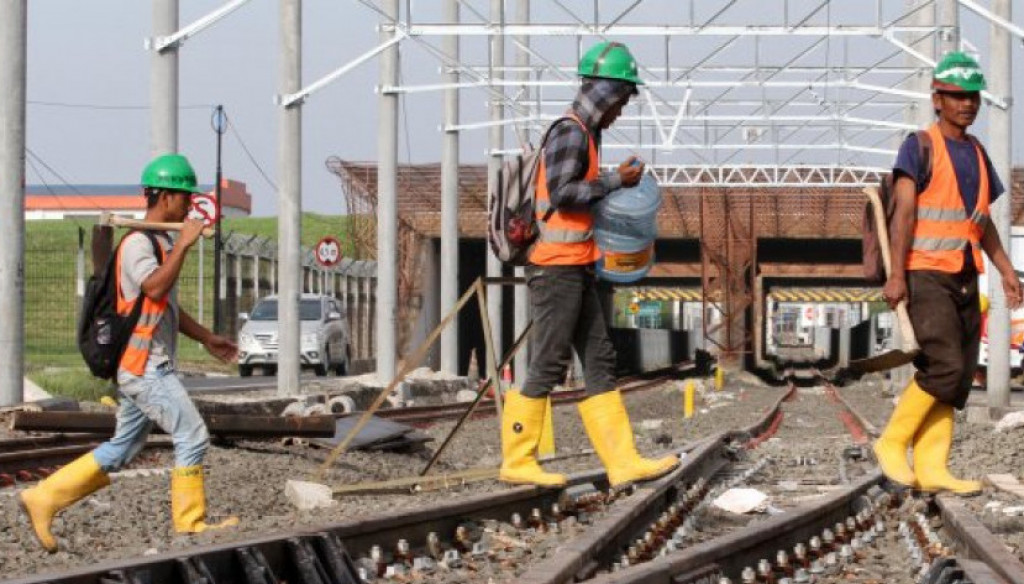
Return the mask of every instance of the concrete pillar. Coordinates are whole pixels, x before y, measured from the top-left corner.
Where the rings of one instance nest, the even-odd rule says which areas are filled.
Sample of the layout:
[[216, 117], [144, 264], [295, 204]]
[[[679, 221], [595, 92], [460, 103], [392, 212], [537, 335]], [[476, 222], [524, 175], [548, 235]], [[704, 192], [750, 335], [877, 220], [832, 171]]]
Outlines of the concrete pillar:
[[81, 317], [81, 307], [84, 296], [86, 283], [86, 262], [84, 242], [85, 232], [83, 228], [79, 226], [78, 231], [78, 246], [76, 254], [76, 298], [75, 311], [76, 323]]
[[[154, 50], [151, 57], [151, 81], [150, 85], [151, 117], [151, 152], [152, 156], [178, 151], [178, 81], [179, 77], [178, 50], [177, 46], [171, 46], [161, 52]], [[167, 36], [177, 31], [179, 26], [179, 0], [153, 0], [152, 31], [154, 37]]]
[[[527, 287], [525, 283], [514, 286], [514, 338], [518, 338], [530, 320], [530, 313]], [[529, 362], [529, 344], [526, 344], [519, 352], [513, 363], [514, 382], [520, 387], [526, 380]], [[530, 0], [519, 0], [516, 7], [516, 15], [515, 19], [518, 24], [528, 24], [530, 20]], [[520, 67], [527, 67], [530, 63], [529, 53], [522, 49], [516, 51], [516, 65]], [[518, 89], [520, 97], [519, 102], [528, 105], [530, 97], [528, 86], [524, 85]], [[529, 136], [527, 124], [523, 124], [520, 139], [521, 143], [527, 143]], [[516, 38], [520, 44], [529, 47], [530, 39], [529, 35], [521, 35]], [[525, 279], [525, 271], [523, 267], [516, 267], [514, 271], [516, 277]], [[530, 73], [524, 70], [519, 76], [520, 80], [527, 82], [530, 78]]]
[[379, 329], [376, 319], [378, 314], [378, 309], [376, 305], [378, 301], [374, 292], [379, 289], [379, 283], [376, 277], [371, 277], [368, 282], [369, 286], [369, 311], [370, 325], [367, 329], [369, 335], [368, 344], [368, 349], [371, 355], [378, 355], [381, 347], [376, 333]]
[[350, 314], [350, 326], [356, 346], [356, 356], [360, 359], [366, 359], [367, 356], [364, 350], [364, 346], [362, 330], [365, 320], [363, 313], [365, 302], [362, 295], [361, 286], [361, 277], [351, 277], [350, 283], [351, 287], [349, 301], [351, 303]]
[[351, 318], [351, 314], [349, 310], [350, 301], [349, 288], [349, 283], [350, 277], [346, 274], [339, 275], [339, 289], [341, 294], [340, 298], [347, 315], [349, 316], [348, 321], [351, 325], [352, 321]]
[[[280, 275], [279, 306], [279, 357], [277, 387], [278, 395], [295, 395], [300, 389], [300, 329], [299, 312], [301, 253], [301, 103], [282, 108], [279, 113], [278, 167], [279, 171], [278, 236], [278, 252]], [[284, 96], [301, 90], [302, 0], [280, 0], [279, 10], [280, 30], [280, 60], [279, 93]]]
[[850, 359], [851, 337], [851, 326], [852, 320], [849, 312], [850, 308], [844, 308], [839, 314], [839, 345], [838, 366], [843, 367], [848, 367]]
[[23, 402], [24, 337], [24, 198], [26, 118], [27, 0], [3, 0], [0, 4], [3, 16], [0, 20], [0, 102], [0, 168], [0, 202], [6, 211], [0, 215], [0, 320], [3, 324], [0, 328], [0, 407]]
[[[378, 99], [379, 117], [377, 138], [378, 142], [377, 258], [376, 330], [379, 349], [376, 354], [376, 369], [379, 382], [389, 383], [396, 373], [397, 248], [397, 158], [398, 136], [398, 94], [381, 91]], [[381, 52], [379, 59], [381, 85], [394, 86], [398, 84], [398, 67], [399, 49], [396, 44]], [[396, 32], [389, 22], [399, 17], [399, 0], [383, 0], [377, 4], [382, 17], [380, 37], [382, 43], [393, 38]]]
[[[440, 252], [439, 247], [434, 240], [429, 240], [422, 246], [420, 266], [421, 282], [421, 307], [408, 346], [409, 352], [414, 351], [423, 344], [441, 320], [440, 312]], [[435, 370], [439, 369], [440, 357], [439, 348], [435, 342], [430, 348], [421, 365]], [[457, 326], [457, 322], [452, 322], [448, 328]]]
[[[915, 125], [920, 128], [926, 128], [934, 122], [935, 117], [930, 100], [915, 100], [911, 104], [905, 116], [906, 121]], [[930, 93], [931, 73], [925, 69], [921, 62], [908, 54], [904, 59], [908, 66], [923, 68], [920, 74], [911, 81], [909, 89], [923, 93]], [[890, 378], [896, 392], [900, 392], [909, 382], [914, 370], [912, 364], [894, 369], [890, 373]], [[936, 18], [934, 7], [929, 7], [918, 11], [913, 15], [908, 24], [919, 26], [930, 26], [935, 24]], [[921, 52], [935, 58], [935, 43], [929, 44], [925, 41], [913, 45]], [[893, 313], [893, 346], [901, 346], [902, 336]], [[907, 42], [912, 43], [921, 35], [908, 35]], [[919, 3], [915, 0], [906, 0], [909, 8]]]
[[945, 54], [952, 51], [958, 50], [960, 38], [959, 29], [960, 24], [959, 13], [959, 4], [957, 0], [937, 0], [936, 4], [937, 18], [938, 24], [954, 28], [941, 34], [938, 40], [937, 55], [940, 57]]
[[252, 298], [254, 305], [260, 299], [260, 264], [261, 258], [257, 253], [252, 256], [252, 277], [253, 281]]
[[235, 272], [235, 292], [236, 306], [240, 306], [240, 300], [242, 296], [243, 284], [243, 270], [242, 265], [244, 261], [244, 256], [236, 253], [234, 262]]
[[[492, 337], [494, 344], [494, 351], [499, 359], [503, 352], [502, 286], [498, 285], [487, 285], [488, 316], [492, 329]], [[491, 127], [489, 134], [488, 181], [489, 189], [492, 192], [502, 161], [501, 155], [496, 152], [504, 147], [504, 131], [502, 126], [496, 124]], [[498, 70], [504, 66], [504, 35], [494, 34], [490, 36], [491, 70], [491, 79], [499, 79], [504, 77], [504, 73]], [[504, 105], [502, 99], [504, 92], [503, 86], [495, 85], [490, 88], [490, 113], [491, 121], [500, 121], [504, 115]], [[504, 27], [504, 0], [491, 0], [490, 19], [492, 27]], [[496, 278], [502, 276], [502, 262], [487, 248], [486, 276]], [[495, 355], [488, 352], [485, 356], [486, 366], [485, 372], [491, 372], [495, 365]]]
[[362, 280], [363, 289], [362, 294], [364, 304], [362, 324], [360, 325], [362, 340], [362, 345], [365, 358], [370, 359], [375, 358], [371, 341], [372, 337], [374, 305], [372, 300], [373, 284], [373, 279], [366, 275]]
[[[459, 207], [458, 177], [459, 169], [459, 131], [446, 130], [442, 138], [441, 169], [441, 208], [440, 311], [442, 318], [454, 308], [460, 294], [458, 265], [459, 245], [458, 219]], [[458, 319], [442, 331], [440, 342], [441, 347], [440, 370], [453, 375], [458, 375]], [[459, 90], [454, 88], [444, 90], [444, 126], [459, 123]], [[450, 34], [442, 40], [442, 52], [455, 63], [459, 58], [459, 36]], [[459, 0], [444, 0], [444, 21], [456, 25], [459, 21]], [[443, 80], [448, 83], [458, 83], [459, 73], [444, 65]]]
[[[1005, 99], [1010, 105], [1004, 110], [994, 106], [989, 107], [989, 121], [987, 149], [994, 169], [1006, 187], [1007, 193], [991, 206], [991, 220], [998, 232], [1001, 243], [1012, 261], [1012, 249], [1010, 243], [1012, 216], [1011, 210], [1012, 170], [1012, 63], [1013, 49], [1009, 32], [993, 23], [990, 28], [989, 66], [985, 76], [988, 82], [988, 91], [997, 97]], [[987, 390], [990, 407], [1008, 407], [1010, 403], [1010, 354], [1011, 316], [1003, 293], [1001, 276], [993, 270], [989, 272], [988, 283], [990, 303], [988, 318], [989, 365], [987, 372]], [[1011, 22], [1011, 0], [992, 0], [990, 8], [995, 15]]]

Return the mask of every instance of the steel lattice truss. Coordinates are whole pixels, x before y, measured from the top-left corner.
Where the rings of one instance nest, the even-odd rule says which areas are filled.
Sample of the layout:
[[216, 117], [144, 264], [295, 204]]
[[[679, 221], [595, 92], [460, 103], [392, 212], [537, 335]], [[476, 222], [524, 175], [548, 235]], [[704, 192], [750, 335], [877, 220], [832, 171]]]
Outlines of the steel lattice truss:
[[[492, 0], [465, 1], [458, 24], [440, 21], [436, 8], [409, 3], [394, 26], [406, 45], [415, 44], [461, 75], [458, 83], [411, 83], [382, 87], [381, 91], [407, 94], [441, 91], [448, 87], [483, 91], [505, 105], [502, 119], [464, 119], [444, 129], [470, 131], [504, 126], [507, 138], [527, 130], [538, 132], [564, 111], [577, 89], [575, 63], [588, 46], [603, 39], [627, 42], [639, 60], [646, 87], [605, 137], [603, 150], [616, 159], [633, 152], [664, 169], [658, 172], [664, 186], [786, 186], [808, 181], [814, 184], [871, 184], [891, 163], [902, 135], [917, 128], [912, 109], [929, 107], [927, 84], [936, 54], [960, 36], [955, 14], [946, 14], [936, 0], [871, 2], [860, 0], [726, 0], [716, 1], [607, 0], [534, 2], [530, 22], [512, 20], [514, 0], [507, 0], [504, 17], [494, 13]], [[446, 35], [459, 35], [463, 47], [457, 62], [445, 57], [439, 45]], [[475, 50], [481, 39], [503, 41], [506, 65], [494, 64], [490, 50]], [[507, 139], [498, 153], [516, 152], [515, 140]], [[987, 96], [991, 104], [1003, 105], [1000, 97]], [[959, 42], [970, 50], [969, 38]]]
[[[441, 63], [441, 76], [414, 71], [378, 88], [382, 93], [409, 96], [457, 89], [464, 104], [469, 93], [485, 93], [488, 107], [461, 107], [457, 121], [444, 121], [442, 132], [488, 132], [491, 158], [518, 152], [564, 112], [577, 93], [576, 63], [587, 48], [604, 39], [626, 42], [638, 60], [645, 86], [612, 128], [603, 133], [601, 148], [608, 164], [635, 153], [646, 161], [661, 185], [667, 203], [658, 220], [662, 237], [697, 238], [701, 243], [700, 278], [705, 306], [722, 314], [720, 323], [703, 331], [729, 361], [750, 348], [751, 337], [743, 319], [755, 298], [756, 242], [759, 237], [858, 237], [863, 198], [858, 187], [875, 184], [889, 170], [903, 136], [932, 120], [929, 83], [937, 55], [946, 50], [974, 47], [960, 34], [959, 13], [971, 0], [699, 0], [551, 0], [533, 3], [528, 17], [516, 0], [461, 0], [458, 21], [442, 21], [437, 3], [406, 3], [396, 19], [382, 18], [385, 42], [327, 77], [331, 79], [397, 43], [419, 47]], [[405, 270], [414, 270], [418, 236], [438, 234], [440, 226], [439, 165], [399, 166], [400, 270], [408, 280], [399, 297], [410, 298], [416, 294]], [[484, 223], [487, 168], [459, 165], [459, 231], [464, 237]], [[333, 160], [327, 166], [341, 178], [350, 208], [376, 207], [376, 166]], [[286, 104], [303, 99], [322, 82], [283, 99]], [[983, 95], [990, 106], [1006, 107], [1004, 96]], [[459, 37], [459, 57], [453, 57], [445, 38]], [[1021, 37], [1024, 32], [991, 16], [985, 17]], [[371, 10], [384, 14], [371, 0], [357, 0]]]

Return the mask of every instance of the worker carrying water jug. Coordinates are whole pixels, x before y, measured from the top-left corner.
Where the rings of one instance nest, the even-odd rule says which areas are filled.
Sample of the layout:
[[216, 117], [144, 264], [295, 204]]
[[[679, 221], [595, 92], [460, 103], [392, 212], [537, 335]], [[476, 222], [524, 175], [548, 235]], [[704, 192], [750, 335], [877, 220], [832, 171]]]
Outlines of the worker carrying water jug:
[[534, 325], [531, 335], [531, 357], [527, 379], [520, 392], [508, 391], [502, 421], [502, 464], [499, 477], [505, 482], [557, 486], [566, 484], [566, 476], [544, 471], [536, 457], [549, 392], [564, 380], [575, 349], [584, 367], [587, 397], [579, 407], [586, 431], [614, 487], [660, 477], [679, 465], [675, 456], [654, 460], [641, 457], [636, 449], [629, 419], [614, 374], [616, 358], [597, 291], [594, 265], [601, 255], [592, 236], [594, 225], [592, 206], [612, 191], [639, 183], [644, 166], [632, 156], [611, 173], [599, 173], [601, 133], [612, 125], [643, 82], [637, 75], [637, 62], [624, 44], [604, 41], [589, 49], [579, 63], [580, 89], [566, 116], [555, 121], [544, 148], [537, 179], [536, 214], [540, 234], [525, 270]]
[[[934, 69], [932, 105], [938, 119], [927, 131], [910, 134], [900, 148], [894, 168], [895, 213], [892, 222], [892, 269], [882, 293], [893, 308], [904, 298], [921, 351], [914, 361], [917, 372], [901, 396], [887, 426], [873, 448], [882, 471], [892, 482], [930, 492], [945, 491], [970, 495], [981, 491], [981, 483], [955, 478], [947, 467], [953, 439], [954, 410], [965, 407], [978, 358], [981, 324], [978, 276], [983, 270], [982, 250], [999, 273], [1008, 308], [1022, 306], [1021, 286], [989, 215], [990, 205], [1004, 190], [981, 144], [966, 131], [977, 117], [986, 83], [977, 61], [960, 51], [947, 54]], [[913, 466], [908, 464], [907, 453], [913, 447]]]

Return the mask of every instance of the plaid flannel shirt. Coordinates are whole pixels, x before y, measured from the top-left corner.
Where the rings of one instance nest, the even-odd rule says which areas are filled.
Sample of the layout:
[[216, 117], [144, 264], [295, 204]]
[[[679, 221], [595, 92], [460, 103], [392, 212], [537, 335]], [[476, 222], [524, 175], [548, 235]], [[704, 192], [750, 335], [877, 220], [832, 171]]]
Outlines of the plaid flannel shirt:
[[[602, 173], [598, 179], [590, 182], [583, 180], [589, 166], [587, 136], [580, 126], [571, 120], [560, 122], [551, 132], [545, 147], [544, 158], [547, 176], [547, 184], [550, 200], [553, 206], [561, 209], [586, 208], [621, 186], [621, 179], [617, 172]], [[588, 128], [592, 137], [596, 142], [595, 147], [599, 152], [601, 136], [599, 123], [607, 110], [634, 91], [633, 85], [627, 83], [603, 79], [590, 79], [581, 89], [570, 111], [576, 115]]]

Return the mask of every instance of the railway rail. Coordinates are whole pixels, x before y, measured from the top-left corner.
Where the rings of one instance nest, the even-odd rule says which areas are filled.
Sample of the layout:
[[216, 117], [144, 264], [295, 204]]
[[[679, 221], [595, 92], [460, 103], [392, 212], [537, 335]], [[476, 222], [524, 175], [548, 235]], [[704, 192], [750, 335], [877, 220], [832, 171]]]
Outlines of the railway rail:
[[[58, 433], [54, 434], [22, 437], [0, 440], [0, 488], [43, 479], [58, 468], [99, 445], [108, 436], [101, 434]], [[454, 403], [379, 410], [377, 416], [419, 427], [425, 427], [437, 422], [459, 418], [469, 405], [465, 403]], [[622, 389], [625, 394], [658, 386], [678, 371], [678, 366], [644, 376], [626, 379]], [[553, 403], [557, 405], [578, 402], [586, 397], [584, 390], [568, 390], [554, 394]], [[479, 404], [473, 413], [473, 417], [494, 416], [496, 411], [493, 401], [484, 401]], [[275, 436], [267, 439], [279, 438]]]
[[[452, 403], [435, 405], [413, 406], [401, 408], [380, 409], [375, 415], [379, 417], [418, 426], [427, 425], [440, 421], [456, 419], [465, 414], [468, 403]], [[670, 368], [646, 376], [623, 379], [619, 390], [625, 394], [657, 387], [677, 376], [678, 368]], [[551, 396], [553, 405], [572, 404], [585, 399], [587, 393], [582, 389], [573, 389], [554, 392]], [[480, 401], [473, 413], [474, 418], [496, 415], [494, 400], [488, 399]]]
[[[780, 584], [845, 582], [880, 547], [905, 549], [916, 582], [977, 584], [1024, 583], [1024, 566], [954, 498], [914, 499], [907, 492], [891, 491], [876, 469], [840, 482], [828, 494], [719, 533], [709, 529], [700, 537], [714, 496], [733, 486], [741, 486], [780, 462], [757, 457], [757, 452], [785, 422], [787, 400], [804, 393], [791, 383], [789, 391], [752, 426], [712, 435], [678, 451], [683, 465], [660, 480], [622, 490], [609, 490], [603, 472], [593, 471], [572, 475], [565, 489], [518, 487], [457, 500], [442, 506], [269, 535], [255, 539], [99, 564], [65, 572], [10, 580], [10, 584], [102, 584], [254, 583], [362, 584], [368, 582], [445, 582], [454, 569], [479, 574], [496, 569], [506, 580], [531, 584], [659, 582], [677, 584]], [[812, 396], [830, 402], [839, 423], [848, 431], [849, 450], [857, 453], [875, 431], [829, 384], [823, 382]], [[544, 549], [532, 561], [526, 556]]]
[[[0, 488], [16, 486], [23, 483], [36, 481], [47, 477], [59, 467], [92, 450], [105, 440], [105, 436], [86, 434], [57, 434], [55, 435], [8, 439], [0, 441]], [[151, 441], [145, 447], [150, 448], [170, 447], [170, 442], [161, 440]]]

